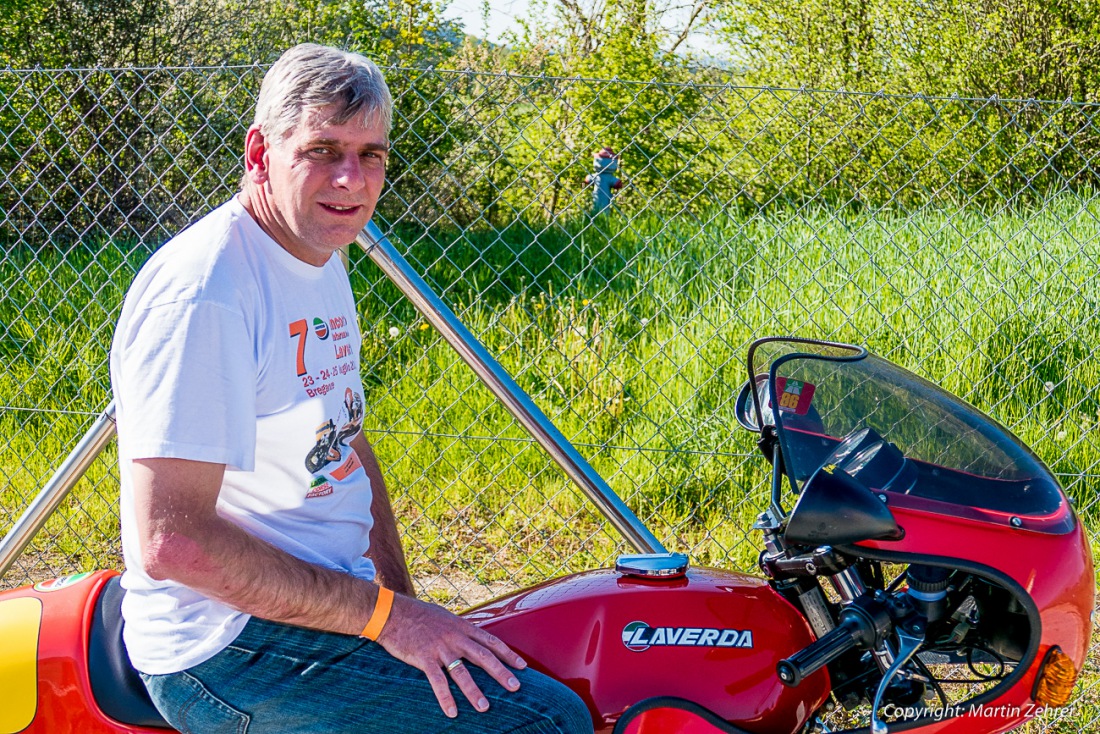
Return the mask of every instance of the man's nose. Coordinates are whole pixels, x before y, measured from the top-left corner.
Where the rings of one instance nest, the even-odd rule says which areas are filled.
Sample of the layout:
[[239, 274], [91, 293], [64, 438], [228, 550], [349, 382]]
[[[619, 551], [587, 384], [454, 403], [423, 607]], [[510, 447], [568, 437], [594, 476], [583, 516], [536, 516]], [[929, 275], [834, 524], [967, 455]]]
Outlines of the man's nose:
[[334, 185], [339, 188], [343, 188], [353, 191], [361, 190], [365, 185], [365, 178], [359, 157], [356, 153], [352, 152], [342, 157], [334, 174]]

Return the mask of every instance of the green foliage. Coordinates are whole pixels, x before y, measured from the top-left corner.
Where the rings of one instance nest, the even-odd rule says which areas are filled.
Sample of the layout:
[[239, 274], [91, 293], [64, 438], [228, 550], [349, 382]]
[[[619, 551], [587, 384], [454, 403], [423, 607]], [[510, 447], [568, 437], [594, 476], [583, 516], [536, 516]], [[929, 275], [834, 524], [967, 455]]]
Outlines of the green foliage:
[[454, 157], [439, 158], [451, 175], [420, 177], [435, 196], [447, 203], [444, 216], [464, 225], [502, 227], [520, 216], [551, 222], [589, 210], [591, 199], [582, 182], [592, 170], [592, 154], [606, 145], [623, 156], [625, 190], [617, 197], [624, 208], [665, 202], [678, 208], [695, 197], [704, 178], [694, 175], [693, 162], [708, 145], [708, 130], [685, 126], [685, 119], [693, 122], [709, 100], [690, 82], [696, 78], [685, 59], [661, 50], [667, 38], [656, 29], [661, 16], [646, 0], [618, 0], [585, 8], [581, 3], [532, 10], [533, 18], [546, 11], [544, 20], [526, 22], [523, 35], [507, 51], [468, 41], [450, 61], [460, 70], [448, 85], [447, 92], [459, 101], [460, 113], [451, 118], [452, 123], [466, 123], [455, 134]]
[[[241, 174], [240, 153], [263, 67], [224, 67], [213, 70], [158, 66], [167, 61], [193, 60], [198, 51], [234, 60], [273, 59], [290, 44], [310, 40], [368, 50], [384, 61], [429, 65], [442, 61], [456, 46], [454, 31], [429, 3], [389, 3], [307, 2], [240, 7], [242, 27], [259, 29], [220, 44], [203, 35], [201, 48], [191, 48], [183, 38], [176, 46], [138, 47], [129, 64], [157, 64], [154, 69], [108, 68], [123, 62], [72, 36], [88, 55], [71, 59], [93, 68], [44, 71], [0, 70], [0, 166], [9, 195], [0, 199], [0, 246], [33, 245], [63, 247], [94, 236], [123, 236], [154, 245], [235, 191]], [[446, 80], [436, 73], [389, 74], [395, 99], [395, 138], [401, 138], [389, 171], [391, 190], [399, 199], [414, 200], [422, 194], [417, 170], [437, 169], [466, 132], [454, 119], [456, 101], [445, 93]], [[42, 55], [61, 47], [21, 44], [22, 22], [0, 22], [0, 50], [11, 49], [5, 60], [14, 65], [61, 65], [67, 57]], [[44, 13], [61, 12], [47, 3], [38, 8]], [[185, 3], [179, 13], [201, 10]], [[217, 16], [210, 19], [214, 34]]]
[[[620, 154], [624, 189], [615, 196], [621, 212], [704, 213], [724, 208], [744, 213], [802, 204], [917, 210], [930, 203], [975, 204], [995, 209], [1099, 183], [1093, 161], [1100, 149], [1094, 106], [767, 89], [706, 80], [666, 56], [654, 61], [642, 36], [625, 33], [609, 38], [586, 64], [624, 77], [621, 81], [446, 70], [388, 70], [396, 101], [393, 154], [379, 214], [386, 221], [450, 222], [466, 227], [532, 226], [535, 232], [591, 209], [591, 195], [583, 182], [595, 150], [608, 144]], [[239, 150], [263, 67], [123, 70], [0, 71], [0, 169], [5, 172], [8, 197], [0, 197], [0, 243], [58, 247], [94, 235], [121, 236], [154, 245], [235, 190], [240, 175]], [[660, 82], [636, 80], [659, 75]]]
[[288, 46], [305, 41], [333, 44], [365, 52], [381, 64], [430, 65], [448, 57], [460, 41], [455, 26], [441, 19], [440, 6], [431, 0], [291, 0], [287, 2], [276, 0], [196, 0], [139, 2], [135, 0], [0, 0], [0, 64], [16, 68], [107, 67], [241, 63], [270, 62]]
[[257, 17], [276, 4], [267, 0], [184, 0], [151, 0], [145, 3], [134, 0], [0, 0], [0, 65], [15, 68], [67, 68], [150, 66], [164, 64], [206, 64], [222, 62], [233, 58], [233, 50], [248, 46], [269, 35], [238, 35], [242, 25], [240, 18]]
[[0, 246], [13, 247], [19, 245], [64, 247], [99, 236], [143, 239], [152, 246], [188, 222], [189, 217], [208, 208], [211, 195], [220, 200], [233, 190], [240, 175], [239, 152], [232, 142], [242, 139], [257, 81], [252, 69], [235, 69], [218, 75], [186, 70], [160, 69], [148, 72], [91, 69], [51, 73], [0, 71], [0, 117], [7, 126], [0, 144], [0, 168], [6, 176], [7, 201], [19, 202], [0, 223]]
[[1097, 101], [1100, 91], [1100, 47], [1094, 42], [1100, 29], [1100, 6], [1089, 0], [1024, 0], [1020, 2], [973, 0], [950, 4], [905, 0], [720, 0], [716, 5], [722, 35], [741, 64], [745, 82], [781, 86], [973, 96], [1029, 99]]

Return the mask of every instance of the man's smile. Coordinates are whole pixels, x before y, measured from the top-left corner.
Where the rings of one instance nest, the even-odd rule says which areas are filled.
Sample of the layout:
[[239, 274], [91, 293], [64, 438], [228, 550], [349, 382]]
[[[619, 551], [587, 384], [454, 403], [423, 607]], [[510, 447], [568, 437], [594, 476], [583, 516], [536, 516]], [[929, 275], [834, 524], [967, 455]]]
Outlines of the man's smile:
[[339, 214], [345, 214], [354, 213], [360, 210], [363, 206], [359, 205], [342, 205], [321, 203], [321, 206], [327, 210]]

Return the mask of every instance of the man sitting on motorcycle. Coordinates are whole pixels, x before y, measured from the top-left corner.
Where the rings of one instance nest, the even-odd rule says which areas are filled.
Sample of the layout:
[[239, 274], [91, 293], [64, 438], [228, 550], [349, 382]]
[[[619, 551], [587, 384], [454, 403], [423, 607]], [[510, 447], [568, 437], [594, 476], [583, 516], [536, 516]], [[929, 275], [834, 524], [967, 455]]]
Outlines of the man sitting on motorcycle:
[[126, 596], [123, 605], [126, 647], [159, 710], [173, 726], [184, 732], [592, 732], [588, 711], [570, 689], [533, 671], [503, 642], [442, 608], [416, 599], [378, 462], [357, 424], [347, 458], [311, 469], [304, 459], [316, 443], [315, 428], [362, 392], [358, 361], [360, 342], [350, 284], [336, 250], [351, 243], [370, 218], [383, 186], [392, 102], [378, 67], [359, 55], [305, 43], [286, 52], [266, 74], [245, 143], [245, 174], [240, 193], [163, 246], [141, 270], [127, 296], [112, 346], [111, 371], [118, 417]]

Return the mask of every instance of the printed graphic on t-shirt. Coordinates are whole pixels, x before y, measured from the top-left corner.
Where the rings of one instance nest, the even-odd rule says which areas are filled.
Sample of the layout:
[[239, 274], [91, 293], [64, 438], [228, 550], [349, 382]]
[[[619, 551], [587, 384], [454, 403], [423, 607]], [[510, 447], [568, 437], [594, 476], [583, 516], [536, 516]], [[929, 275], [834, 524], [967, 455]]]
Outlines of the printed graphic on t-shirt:
[[[308, 397], [323, 396], [336, 388], [335, 378], [349, 373], [357, 369], [356, 356], [353, 352], [347, 316], [339, 315], [326, 320], [320, 317], [312, 318], [312, 329], [308, 319], [299, 319], [289, 324], [289, 336], [295, 340], [295, 366], [296, 372]], [[332, 353], [328, 352], [327, 346], [318, 353], [317, 348], [313, 348], [307, 361], [307, 343], [310, 337], [311, 329], [315, 338], [323, 342], [331, 341]]]
[[347, 442], [360, 432], [363, 419], [363, 405], [362, 396], [353, 392], [351, 388], [347, 388], [339, 416], [335, 419], [330, 419], [318, 426], [316, 430], [316, 443], [305, 458], [305, 465], [308, 471], [315, 474], [331, 463], [340, 462], [330, 473], [333, 479], [340, 481], [360, 466], [358, 458]]

